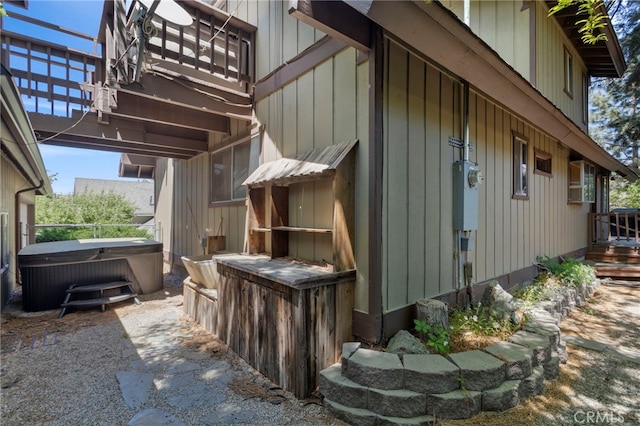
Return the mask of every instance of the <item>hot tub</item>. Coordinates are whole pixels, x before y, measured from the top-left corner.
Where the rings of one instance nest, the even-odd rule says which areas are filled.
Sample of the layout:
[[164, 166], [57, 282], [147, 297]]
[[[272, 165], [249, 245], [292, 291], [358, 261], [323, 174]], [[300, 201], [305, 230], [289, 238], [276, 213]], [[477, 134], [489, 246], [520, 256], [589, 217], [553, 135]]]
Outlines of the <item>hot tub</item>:
[[151, 293], [163, 289], [162, 260], [162, 243], [148, 239], [136, 238], [111, 238], [63, 241], [34, 244], [23, 248], [18, 254], [18, 260], [21, 276], [23, 295], [23, 310], [28, 311], [39, 311], [59, 308], [65, 297], [66, 289], [73, 284], [80, 286], [122, 280], [132, 281], [134, 291], [140, 294]]

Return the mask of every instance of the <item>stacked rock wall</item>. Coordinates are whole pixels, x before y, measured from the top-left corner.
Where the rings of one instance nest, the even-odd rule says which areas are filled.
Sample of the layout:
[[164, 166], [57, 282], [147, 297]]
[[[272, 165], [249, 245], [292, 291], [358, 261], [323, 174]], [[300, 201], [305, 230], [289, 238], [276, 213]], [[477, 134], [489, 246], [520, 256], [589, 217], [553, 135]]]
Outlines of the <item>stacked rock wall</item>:
[[580, 305], [594, 289], [597, 284], [561, 292], [551, 301], [541, 302], [528, 311], [528, 320], [524, 328], [511, 336], [508, 342], [500, 342], [483, 349], [451, 354], [447, 357], [433, 354], [408, 354], [401, 357], [395, 354], [361, 348], [360, 343], [350, 342], [343, 346], [342, 362], [321, 371], [319, 383], [327, 407], [337, 417], [351, 424], [361, 425], [410, 424], [429, 424], [438, 419], [458, 419], [471, 417], [481, 411], [501, 411], [516, 406], [523, 400], [541, 393], [544, 388], [544, 381], [558, 377], [560, 361], [566, 361], [566, 351], [560, 335], [559, 320], [573, 308]]

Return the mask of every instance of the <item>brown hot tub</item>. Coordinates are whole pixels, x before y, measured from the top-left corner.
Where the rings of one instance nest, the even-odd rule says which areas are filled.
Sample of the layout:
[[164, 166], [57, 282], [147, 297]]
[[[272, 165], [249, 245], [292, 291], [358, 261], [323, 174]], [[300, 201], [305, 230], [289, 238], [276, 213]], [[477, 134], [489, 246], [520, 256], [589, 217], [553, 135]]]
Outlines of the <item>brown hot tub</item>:
[[112, 238], [63, 241], [34, 244], [23, 248], [18, 255], [18, 260], [21, 276], [23, 295], [23, 307], [25, 311], [39, 311], [59, 308], [65, 297], [66, 289], [73, 284], [78, 286], [122, 280], [132, 281], [134, 291], [140, 294], [152, 293], [163, 288], [162, 264], [162, 243], [148, 239], [136, 238]]

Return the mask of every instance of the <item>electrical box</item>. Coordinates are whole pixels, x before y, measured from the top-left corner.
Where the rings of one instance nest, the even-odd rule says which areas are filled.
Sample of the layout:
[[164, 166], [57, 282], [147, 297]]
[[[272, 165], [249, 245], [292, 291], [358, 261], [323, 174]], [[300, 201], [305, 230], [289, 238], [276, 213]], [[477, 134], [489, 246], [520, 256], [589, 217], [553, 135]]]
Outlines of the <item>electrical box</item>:
[[469, 161], [458, 161], [453, 164], [453, 222], [454, 230], [461, 231], [468, 231], [477, 230], [478, 224], [478, 198], [479, 186], [484, 180], [482, 173], [479, 169], [477, 164]]

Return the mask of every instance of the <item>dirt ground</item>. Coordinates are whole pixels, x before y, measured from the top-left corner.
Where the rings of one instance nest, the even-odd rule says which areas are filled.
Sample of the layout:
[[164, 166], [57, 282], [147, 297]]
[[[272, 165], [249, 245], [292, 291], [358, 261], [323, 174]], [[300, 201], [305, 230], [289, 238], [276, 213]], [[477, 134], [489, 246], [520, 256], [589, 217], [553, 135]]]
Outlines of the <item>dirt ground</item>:
[[640, 425], [640, 364], [621, 357], [612, 349], [631, 350], [640, 355], [640, 282], [611, 281], [603, 283], [584, 306], [577, 308], [561, 322], [560, 327], [563, 335], [571, 335], [605, 344], [608, 348], [600, 352], [567, 343], [568, 362], [561, 366], [559, 379], [546, 383], [545, 392], [528, 400], [517, 407], [500, 413], [484, 412], [470, 419], [457, 421], [440, 421], [441, 425], [472, 426], [552, 425], [616, 424], [621, 425]]
[[[478, 426], [483, 425], [557, 425], [608, 424], [640, 425], [640, 364], [618, 355], [613, 349], [630, 350], [640, 355], [640, 283], [616, 281], [603, 284], [584, 306], [578, 308], [560, 323], [563, 335], [572, 335], [606, 344], [608, 348], [600, 352], [568, 344], [569, 361], [561, 367], [559, 379], [547, 383], [543, 394], [525, 401], [519, 406], [501, 413], [486, 412], [466, 420], [457, 421], [437, 420], [438, 425]], [[43, 344], [67, 333], [73, 333], [85, 327], [118, 320], [113, 308], [103, 313], [98, 310], [88, 310], [82, 315], [69, 315], [57, 320], [58, 310], [40, 313], [13, 315], [10, 307], [2, 316], [0, 348], [3, 353], [15, 351], [28, 345]], [[208, 352], [214, 356], [226, 352], [228, 348], [213, 338], [204, 330], [192, 322], [185, 322], [183, 326], [188, 337], [183, 343], [198, 351]], [[165, 291], [143, 296], [143, 306], [120, 304], [117, 309], [121, 315], [128, 310], [151, 309], [154, 304], [181, 299], [181, 285], [178, 281], [165, 286]], [[229, 386], [236, 392], [248, 398], [271, 400], [280, 398], [278, 390], [257, 386], [249, 380], [236, 381]], [[2, 388], [10, 387], [9, 377], [3, 377]]]

